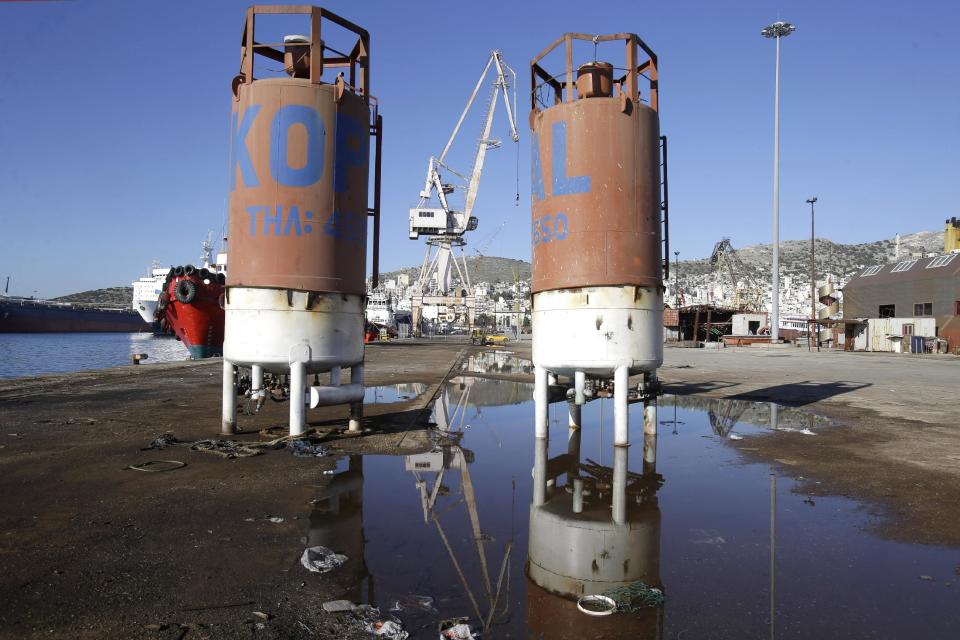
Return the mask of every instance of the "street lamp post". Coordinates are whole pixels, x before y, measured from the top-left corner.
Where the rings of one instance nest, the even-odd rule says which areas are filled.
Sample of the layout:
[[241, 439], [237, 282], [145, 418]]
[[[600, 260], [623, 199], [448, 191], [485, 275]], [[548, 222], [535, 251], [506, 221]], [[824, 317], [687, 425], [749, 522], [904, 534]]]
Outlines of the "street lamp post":
[[[810, 252], [811, 307], [811, 315], [810, 332], [812, 332], [817, 328], [816, 299], [816, 294], [815, 245], [815, 215], [814, 206], [818, 198], [814, 196], [806, 200], [811, 209], [811, 233]], [[816, 343], [819, 351], [819, 335], [817, 332]], [[808, 338], [808, 344], [812, 345], [812, 334]]]
[[680, 252], [678, 250], [674, 252], [675, 256], [675, 264], [674, 268], [675, 280], [675, 305], [678, 310], [680, 306], [680, 297], [678, 281], [678, 257]]
[[765, 38], [776, 38], [775, 114], [774, 129], [775, 129], [774, 150], [773, 214], [774, 218], [773, 235], [772, 294], [771, 323], [771, 342], [779, 342], [779, 172], [780, 140], [779, 106], [780, 86], [780, 39], [791, 34], [795, 31], [795, 26], [789, 23], [778, 21], [764, 28], [761, 33]]

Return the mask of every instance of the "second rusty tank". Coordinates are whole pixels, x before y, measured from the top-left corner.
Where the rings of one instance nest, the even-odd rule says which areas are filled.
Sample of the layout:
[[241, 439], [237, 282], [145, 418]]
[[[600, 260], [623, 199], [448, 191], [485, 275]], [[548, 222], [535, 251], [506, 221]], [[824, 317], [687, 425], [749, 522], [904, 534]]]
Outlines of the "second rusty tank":
[[[539, 67], [539, 61], [562, 42], [570, 50], [578, 34], [566, 34], [532, 62], [532, 222], [533, 362], [555, 373], [584, 372], [589, 375], [611, 375], [617, 367], [627, 366], [631, 373], [655, 370], [662, 362], [662, 317], [663, 295], [661, 149], [655, 56], [635, 34], [597, 36], [598, 41], [623, 40], [626, 44], [626, 74], [621, 78], [613, 78], [614, 66], [608, 62], [590, 61], [575, 68], [569, 55], [562, 84]], [[650, 91], [641, 98], [637, 82], [646, 76]], [[638, 49], [648, 54], [646, 62], [638, 63]], [[541, 101], [542, 93], [553, 94]]]

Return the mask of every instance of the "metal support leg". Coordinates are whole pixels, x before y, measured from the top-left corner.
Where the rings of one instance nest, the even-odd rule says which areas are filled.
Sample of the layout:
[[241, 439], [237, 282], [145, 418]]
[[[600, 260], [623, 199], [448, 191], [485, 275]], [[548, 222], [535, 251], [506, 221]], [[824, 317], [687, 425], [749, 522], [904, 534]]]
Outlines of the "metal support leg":
[[237, 427], [237, 419], [236, 415], [237, 401], [237, 395], [236, 386], [234, 378], [234, 365], [229, 361], [224, 358], [223, 364], [222, 399], [222, 419], [221, 434], [228, 435], [236, 433]]
[[616, 369], [614, 377], [614, 446], [629, 446], [629, 439], [628, 387], [629, 371], [627, 366], [621, 366]]
[[626, 509], [627, 505], [626, 496], [627, 462], [628, 464], [628, 447], [624, 446], [614, 446], [614, 461], [612, 495], [612, 517], [615, 524], [620, 525], [626, 524]]
[[537, 365], [535, 368], [535, 385], [534, 390], [535, 412], [535, 437], [545, 439], [548, 435], [548, 374], [546, 369]]
[[[363, 414], [363, 401], [350, 404], [350, 417], [348, 429], [349, 433], [359, 433], [361, 430], [361, 421]], [[364, 380], [364, 364], [359, 364], [351, 367], [351, 384], [358, 384], [362, 385]]]
[[576, 371], [574, 376], [575, 382], [575, 403], [578, 405], [582, 405], [586, 403], [585, 392], [585, 373], [582, 371]]
[[547, 448], [548, 442], [546, 438], [535, 438], [535, 454], [533, 476], [533, 506], [542, 506], [546, 501], [546, 495], [547, 483], [546, 478], [547, 456]]
[[305, 413], [306, 403], [305, 398], [306, 376], [306, 364], [303, 362], [295, 362], [290, 365], [290, 380], [289, 401], [290, 405], [289, 418], [289, 429], [290, 435], [296, 436], [303, 435], [305, 428]]

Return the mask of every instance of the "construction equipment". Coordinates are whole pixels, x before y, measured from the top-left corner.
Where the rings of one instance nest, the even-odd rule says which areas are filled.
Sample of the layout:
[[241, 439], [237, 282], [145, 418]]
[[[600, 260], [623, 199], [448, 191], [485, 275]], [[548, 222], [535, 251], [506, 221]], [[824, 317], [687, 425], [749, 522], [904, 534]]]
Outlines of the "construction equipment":
[[[464, 235], [478, 227], [478, 218], [472, 215], [487, 150], [502, 146], [501, 141], [491, 138], [491, 130], [498, 98], [501, 94], [508, 116], [511, 140], [516, 143], [519, 139], [516, 123], [516, 77], [514, 71], [503, 61], [500, 51], [493, 50], [445, 146], [439, 156], [431, 156], [418, 205], [409, 211], [409, 239], [418, 239], [421, 234], [428, 236], [424, 260], [414, 291], [412, 302], [412, 319], [414, 333], [419, 335], [423, 306], [427, 304], [466, 308], [468, 325], [472, 327], [475, 313], [475, 301], [463, 250], [466, 243]], [[491, 68], [496, 68], [496, 74], [487, 103], [481, 135], [478, 141], [469, 178], [447, 165], [447, 156]], [[451, 295], [452, 285], [451, 261], [459, 276], [460, 286], [459, 295]], [[450, 197], [458, 191], [464, 192], [462, 209], [455, 209]], [[461, 179], [463, 183], [444, 182], [441, 171], [445, 171]], [[512, 106], [509, 97], [511, 87], [514, 93]], [[439, 206], [428, 206], [435, 197]], [[459, 256], [453, 254], [455, 247], [460, 249]], [[435, 286], [430, 285], [435, 278]]]
[[[762, 309], [762, 301], [763, 289], [759, 287], [748, 271], [728, 238], [725, 237], [715, 244], [709, 263], [722, 275], [727, 275], [734, 298], [734, 307], [741, 310], [758, 311]], [[741, 287], [741, 281], [745, 285]]]

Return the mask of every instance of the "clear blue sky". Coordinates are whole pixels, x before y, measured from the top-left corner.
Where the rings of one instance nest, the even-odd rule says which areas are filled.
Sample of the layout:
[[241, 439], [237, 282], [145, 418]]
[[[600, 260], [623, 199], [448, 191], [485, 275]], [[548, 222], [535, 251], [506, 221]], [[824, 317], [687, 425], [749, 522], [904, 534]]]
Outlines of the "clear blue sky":
[[[601, 33], [636, 31], [660, 56], [662, 130], [670, 137], [672, 240], [682, 259], [706, 256], [719, 236], [730, 235], [736, 247], [770, 240], [771, 234], [772, 125], [774, 45], [758, 32], [777, 17], [796, 23], [798, 32], [783, 41], [781, 238], [804, 238], [810, 231], [806, 197], [818, 195], [818, 235], [846, 242], [868, 241], [919, 230], [942, 228], [944, 218], [960, 213], [960, 52], [955, 29], [940, 27], [960, 19], [956, 2], [772, 2], [365, 2], [336, 0], [323, 5], [371, 31], [374, 88], [385, 120], [383, 187], [383, 270], [420, 263], [423, 243], [406, 240], [407, 208], [416, 202], [429, 155], [440, 150], [491, 48], [499, 48], [520, 77], [520, 207], [513, 207], [517, 152], [510, 144], [490, 153], [475, 212], [482, 221], [471, 242], [481, 245], [503, 220], [508, 222], [486, 253], [529, 259], [529, 135], [526, 100], [529, 59], [565, 31]], [[11, 294], [53, 296], [85, 289], [126, 284], [143, 273], [154, 258], [165, 264], [194, 261], [208, 228], [220, 232], [226, 210], [230, 79], [237, 73], [244, 2], [73, 2], [0, 2], [0, 277], [12, 275]], [[462, 141], [465, 156], [479, 132], [479, 123], [468, 122]], [[499, 136], [506, 137], [502, 110], [494, 126]]]

